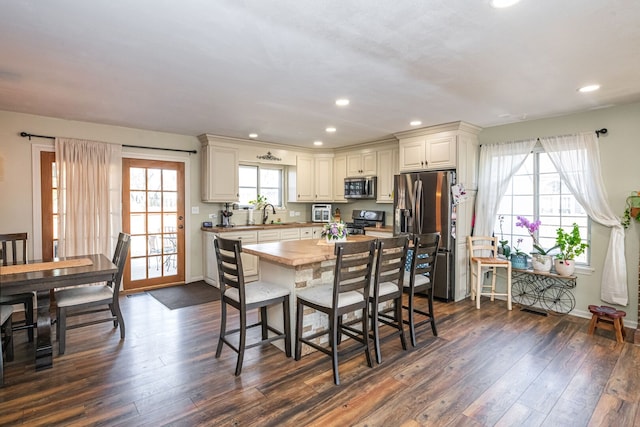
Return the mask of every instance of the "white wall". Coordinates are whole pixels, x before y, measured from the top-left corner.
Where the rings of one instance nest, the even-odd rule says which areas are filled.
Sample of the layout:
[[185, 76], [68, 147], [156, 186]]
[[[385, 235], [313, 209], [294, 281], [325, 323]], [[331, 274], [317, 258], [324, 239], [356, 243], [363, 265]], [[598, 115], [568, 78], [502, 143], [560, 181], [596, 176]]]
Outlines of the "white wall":
[[[53, 144], [51, 140], [35, 138], [31, 141], [18, 135], [23, 131], [34, 134], [77, 138], [129, 145], [150, 146], [200, 151], [200, 145], [196, 137], [148, 131], [136, 129], [64, 120], [53, 118], [0, 111], [0, 233], [28, 231], [30, 238], [34, 235], [32, 189], [33, 185], [32, 156], [32, 144], [44, 145]], [[199, 229], [202, 221], [209, 217], [205, 214], [212, 209], [200, 201], [199, 188], [200, 167], [199, 154], [191, 156], [164, 151], [139, 150], [124, 148], [122, 154], [143, 152], [156, 157], [160, 156], [170, 160], [187, 158], [190, 176], [185, 177], [187, 197], [190, 205], [186, 207], [186, 215], [188, 220], [186, 238], [187, 250], [191, 255], [186, 269], [187, 281], [196, 280], [202, 277], [202, 243]], [[199, 207], [200, 215], [191, 215], [191, 206]], [[29, 258], [33, 259], [33, 247], [29, 247]]]
[[[596, 110], [585, 113], [554, 118], [529, 121], [515, 124], [486, 128], [480, 134], [480, 144], [526, 139], [544, 136], [552, 136], [607, 128], [609, 133], [599, 138], [603, 176], [611, 207], [620, 217], [624, 211], [626, 198], [631, 192], [640, 190], [640, 107], [640, 103], [625, 106]], [[587, 307], [590, 304], [605, 304], [600, 299], [600, 287], [603, 264], [609, 241], [609, 229], [592, 221], [591, 248], [591, 264], [595, 271], [591, 274], [578, 274], [577, 287], [573, 292], [576, 297], [576, 314], [590, 317]], [[629, 299], [629, 306], [620, 309], [627, 311], [627, 324], [634, 327], [638, 318], [638, 265], [640, 233], [640, 223], [633, 223], [626, 233], [625, 251], [627, 264]]]

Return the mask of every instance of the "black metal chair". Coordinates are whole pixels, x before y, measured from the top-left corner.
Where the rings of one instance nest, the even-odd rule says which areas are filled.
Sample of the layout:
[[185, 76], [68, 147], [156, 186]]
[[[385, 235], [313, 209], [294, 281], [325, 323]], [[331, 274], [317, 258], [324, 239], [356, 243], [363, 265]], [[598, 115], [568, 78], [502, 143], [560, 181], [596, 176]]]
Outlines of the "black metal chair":
[[[433, 307], [433, 284], [435, 279], [436, 269], [436, 258], [439, 246], [440, 238], [440, 232], [415, 235], [413, 238], [412, 250], [411, 266], [409, 271], [405, 273], [403, 286], [404, 292], [408, 294], [408, 305], [402, 307], [408, 311], [408, 319], [404, 322], [409, 324], [412, 347], [416, 347], [416, 328], [424, 324], [429, 323], [432, 329], [433, 335], [437, 337], [437, 332]], [[428, 311], [416, 309], [416, 299], [418, 296], [427, 298]], [[415, 317], [420, 315], [423, 319], [417, 323]]]
[[[130, 242], [130, 234], [120, 233], [114, 253], [113, 262], [118, 268], [111, 281], [102, 284], [63, 289], [55, 292], [55, 297], [57, 308], [56, 332], [59, 348], [59, 354], [64, 354], [66, 345], [66, 330], [112, 321], [115, 329], [119, 326], [121, 339], [125, 339], [125, 323], [119, 304], [119, 294], [124, 267], [128, 254]], [[111, 316], [92, 320], [67, 326], [67, 317], [89, 314], [110, 310]]]
[[[364, 350], [368, 366], [372, 367], [369, 343], [369, 295], [376, 240], [361, 242], [335, 243], [335, 263], [333, 284], [316, 286], [297, 291], [296, 336], [295, 360], [300, 360], [303, 343], [324, 353], [332, 358], [334, 383], [339, 386], [338, 356], [347, 356]], [[303, 338], [303, 315], [305, 307], [309, 307], [327, 315], [329, 326], [327, 330], [317, 331]], [[346, 313], [361, 312], [360, 329], [352, 327], [350, 321], [342, 323], [342, 318]], [[350, 344], [345, 348], [338, 350], [341, 333], [355, 340], [355, 345]], [[330, 342], [328, 347], [318, 344], [313, 340], [327, 334]]]
[[[284, 339], [285, 353], [287, 357], [291, 357], [291, 325], [289, 300], [290, 292], [287, 288], [274, 284], [258, 281], [245, 284], [241, 255], [242, 250], [241, 241], [219, 238], [215, 238], [214, 244], [217, 261], [221, 296], [221, 322], [220, 333], [215, 357], [219, 359], [224, 343], [238, 354], [235, 372], [236, 377], [241, 374], [245, 350], [250, 348], [277, 340]], [[273, 327], [268, 325], [267, 307], [276, 305], [282, 303], [284, 331], [280, 331]], [[240, 324], [239, 328], [227, 330], [227, 305], [239, 310]], [[256, 326], [261, 326], [261, 340], [250, 344], [246, 344], [247, 330]], [[260, 320], [256, 323], [247, 326], [247, 310], [260, 309]], [[239, 333], [239, 339], [237, 347], [228, 336]], [[269, 338], [269, 330], [274, 334]]]
[[[28, 233], [22, 233], [0, 234], [1, 251], [0, 252], [2, 265], [14, 265], [27, 263], [27, 243]], [[0, 296], [0, 305], [24, 305], [25, 320], [13, 321], [13, 331], [15, 331], [27, 329], [28, 341], [32, 343], [34, 336], [35, 323], [34, 316], [34, 292], [29, 292], [13, 295], [4, 295]], [[8, 248], [12, 249], [9, 252]]]
[[3, 367], [5, 358], [4, 354], [6, 353], [6, 361], [12, 361], [14, 356], [13, 349], [13, 344], [12, 337], [13, 333], [12, 326], [12, 319], [13, 307], [10, 305], [0, 305], [0, 383], [1, 387], [4, 383], [4, 375]]
[[[403, 326], [402, 300], [403, 296], [403, 285], [407, 250], [409, 244], [408, 235], [383, 239], [378, 239], [376, 247], [376, 266], [369, 298], [371, 310], [372, 338], [373, 337], [377, 363], [381, 364], [382, 360], [380, 347], [380, 323], [397, 329], [397, 334], [386, 335], [385, 340], [399, 334], [403, 350], [407, 349]], [[380, 304], [392, 300], [392, 305], [380, 309]]]

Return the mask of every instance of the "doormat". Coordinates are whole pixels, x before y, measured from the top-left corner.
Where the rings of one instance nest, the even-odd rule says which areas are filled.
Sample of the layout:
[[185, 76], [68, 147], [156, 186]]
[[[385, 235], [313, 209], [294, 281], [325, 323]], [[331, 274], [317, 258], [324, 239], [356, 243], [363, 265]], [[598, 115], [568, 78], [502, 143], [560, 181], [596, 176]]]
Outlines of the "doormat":
[[146, 292], [158, 301], [171, 310], [197, 305], [215, 301], [220, 299], [220, 294], [217, 288], [203, 281], [199, 281], [184, 285], [180, 285], [149, 291]]

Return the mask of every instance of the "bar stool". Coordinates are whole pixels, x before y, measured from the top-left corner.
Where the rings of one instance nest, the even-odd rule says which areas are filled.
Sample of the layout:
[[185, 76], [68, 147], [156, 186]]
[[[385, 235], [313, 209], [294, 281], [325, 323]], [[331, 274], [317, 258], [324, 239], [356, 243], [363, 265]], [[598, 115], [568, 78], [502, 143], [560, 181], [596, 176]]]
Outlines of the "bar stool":
[[626, 312], [607, 306], [603, 306], [589, 305], [588, 307], [589, 311], [593, 314], [590, 322], [588, 334], [593, 336], [595, 329], [599, 328], [614, 331], [616, 337], [616, 341], [620, 343], [624, 342], [624, 338], [626, 334], [624, 328], [623, 319], [626, 315]]

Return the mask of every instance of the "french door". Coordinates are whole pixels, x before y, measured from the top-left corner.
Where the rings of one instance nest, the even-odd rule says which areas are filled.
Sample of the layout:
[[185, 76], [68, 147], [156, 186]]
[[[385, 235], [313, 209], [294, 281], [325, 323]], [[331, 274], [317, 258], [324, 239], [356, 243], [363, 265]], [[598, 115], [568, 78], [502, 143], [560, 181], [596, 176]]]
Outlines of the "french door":
[[184, 258], [184, 163], [123, 158], [122, 168], [123, 178], [123, 230], [131, 235], [130, 253], [123, 276], [123, 286], [126, 291], [134, 291], [178, 284], [184, 284], [185, 277]]

